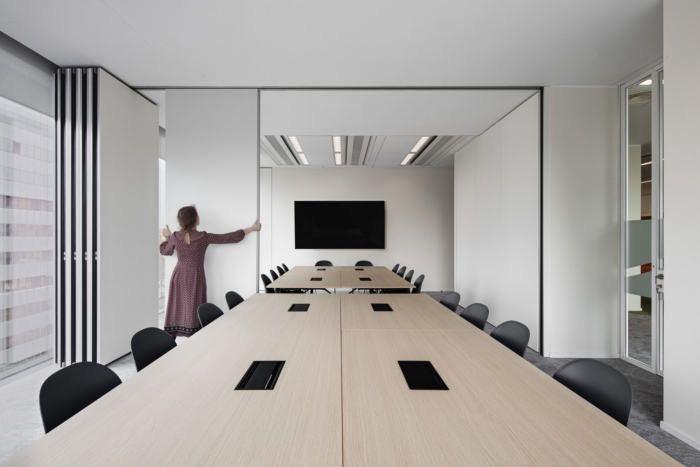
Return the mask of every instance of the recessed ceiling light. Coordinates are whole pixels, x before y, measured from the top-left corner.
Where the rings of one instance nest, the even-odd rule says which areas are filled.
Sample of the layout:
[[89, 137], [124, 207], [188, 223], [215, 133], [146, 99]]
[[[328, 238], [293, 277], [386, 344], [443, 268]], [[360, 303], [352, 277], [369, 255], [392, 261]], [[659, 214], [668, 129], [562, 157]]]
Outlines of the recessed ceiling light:
[[410, 152], [413, 153], [418, 153], [425, 144], [429, 139], [428, 135], [427, 136], [421, 137], [411, 150]]
[[647, 79], [639, 83], [639, 85], [644, 86], [648, 86], [652, 85], [652, 79]]
[[307, 159], [304, 153], [303, 152], [299, 152], [298, 155], [303, 165], [307, 165], [309, 164]]
[[335, 164], [338, 165], [342, 165], [342, 154], [339, 152], [335, 152], [334, 157], [335, 155]]
[[407, 154], [401, 163], [402, 166], [409, 164], [415, 156], [416, 154], [412, 152]]
[[304, 151], [303, 150], [296, 136], [289, 136], [289, 140], [291, 143], [294, 149], [297, 153], [301, 153]]
[[342, 152], [341, 141], [341, 137], [339, 136], [334, 136], [332, 137], [334, 152], [336, 153], [340, 153]]
[[641, 163], [641, 166], [651, 165], [652, 163], [652, 161], [647, 161], [649, 162], [645, 162]]

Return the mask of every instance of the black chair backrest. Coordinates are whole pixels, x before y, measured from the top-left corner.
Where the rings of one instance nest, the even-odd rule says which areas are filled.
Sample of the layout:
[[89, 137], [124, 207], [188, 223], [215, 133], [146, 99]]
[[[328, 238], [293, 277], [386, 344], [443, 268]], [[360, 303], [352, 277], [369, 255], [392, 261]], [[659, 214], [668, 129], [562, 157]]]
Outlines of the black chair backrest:
[[440, 301], [440, 303], [452, 311], [456, 312], [461, 297], [459, 293], [455, 292], [447, 292], [444, 296]]
[[552, 377], [592, 404], [624, 425], [628, 422], [632, 399], [631, 387], [626, 377], [619, 371], [601, 362], [591, 359], [576, 359], [560, 367]]
[[272, 281], [270, 279], [267, 275], [263, 274], [261, 274], [261, 279], [265, 287], [266, 294], [267, 293], [273, 293], [275, 292], [274, 288], [269, 287]]
[[199, 305], [197, 309], [197, 314], [202, 328], [206, 326], [224, 314], [220, 308], [214, 304], [210, 303], [205, 303]]
[[371, 261], [365, 260], [359, 260], [361, 261], [357, 261], [355, 264], [356, 267], [372, 267], [373, 265]]
[[425, 276], [422, 274], [418, 276], [413, 285], [414, 285], [414, 289], [412, 289], [412, 293], [421, 293], [423, 283]]
[[406, 267], [404, 266], [402, 266], [397, 272], [398, 275], [403, 278], [406, 270]]
[[244, 301], [244, 300], [237, 292], [233, 291], [228, 291], [225, 295], [226, 302], [229, 309], [230, 310], [236, 306]]
[[283, 267], [286, 273], [287, 271], [288, 273], [289, 269], [285, 263], [282, 263], [282, 267]]
[[120, 384], [121, 380], [114, 371], [103, 365], [92, 362], [79, 362], [63, 368], [54, 373], [45, 380], [41, 387], [39, 397], [40, 410], [45, 432], [49, 432]]
[[400, 266], [401, 265], [397, 263], [397, 265], [396, 263], [392, 269], [392, 272], [397, 273], [398, 270]]
[[315, 266], [320, 267], [332, 267], [333, 265], [331, 261], [325, 260], [320, 260], [315, 263]]
[[405, 276], [404, 279], [409, 282], [411, 282], [412, 278], [413, 278], [414, 270], [410, 270]]
[[482, 330], [484, 329], [489, 315], [489, 310], [487, 306], [481, 303], [473, 303], [468, 306], [460, 312], [460, 316], [478, 328]]
[[153, 327], [149, 327], [139, 331], [131, 338], [131, 350], [137, 371], [140, 371], [176, 346], [175, 339], [168, 333], [160, 329]]
[[276, 268], [278, 272], [280, 277], [285, 274], [286, 271], [280, 266], [277, 266]]
[[270, 274], [273, 280], [275, 280], [279, 279], [279, 277], [276, 272], [272, 269], [270, 270]]
[[505, 321], [499, 325], [491, 332], [491, 336], [510, 349], [519, 355], [523, 357], [529, 341], [530, 332], [526, 325], [516, 321]]

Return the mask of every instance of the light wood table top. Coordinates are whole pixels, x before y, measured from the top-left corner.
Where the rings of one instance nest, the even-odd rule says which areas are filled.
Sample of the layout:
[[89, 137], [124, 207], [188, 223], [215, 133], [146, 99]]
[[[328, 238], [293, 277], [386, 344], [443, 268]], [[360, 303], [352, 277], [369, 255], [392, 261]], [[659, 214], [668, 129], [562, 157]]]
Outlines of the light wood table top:
[[[462, 326], [463, 319], [426, 294], [345, 294], [340, 296], [342, 329], [449, 329]], [[390, 312], [383, 311], [375, 312], [371, 304], [380, 304], [385, 302], [394, 310]]]
[[[273, 282], [269, 287], [284, 289], [369, 289], [412, 289], [414, 286], [385, 267], [378, 266], [368, 267], [338, 266], [319, 267], [313, 266], [296, 266]], [[322, 280], [312, 280], [312, 278], [319, 278]]]
[[[420, 294], [256, 294], [10, 460], [10, 465], [302, 465], [309, 466], [358, 465], [676, 465], [672, 459], [431, 298]], [[237, 391], [233, 389], [253, 360], [282, 360], [286, 362], [273, 391]], [[448, 387], [447, 391], [409, 390], [398, 364], [399, 360], [430, 360]], [[371, 303], [390, 303], [393, 312], [371, 312]], [[308, 312], [286, 312], [293, 303], [310, 303]]]
[[[261, 294], [250, 298], [202, 330], [32, 445], [10, 462], [14, 465], [109, 465], [144, 466], [207, 465], [342, 465], [339, 296], [333, 295]], [[286, 360], [274, 390], [233, 391], [253, 360]], [[310, 303], [309, 312], [286, 312], [292, 303]]]
[[[274, 288], [289, 289], [333, 289], [341, 287], [341, 273], [339, 268], [335, 267], [295, 266], [276, 280], [272, 281], [270, 287]], [[312, 280], [320, 277], [320, 280]]]
[[[512, 352], [435, 301], [431, 304], [415, 296], [415, 310], [407, 310], [410, 304], [395, 296], [385, 300], [399, 308], [393, 312], [366, 312], [367, 296], [346, 295], [341, 298], [342, 329], [344, 465], [596, 465], [676, 465], [671, 458]], [[426, 360], [432, 363], [448, 387], [448, 391], [410, 390], [398, 365], [398, 360]], [[370, 296], [370, 301], [384, 296]]]

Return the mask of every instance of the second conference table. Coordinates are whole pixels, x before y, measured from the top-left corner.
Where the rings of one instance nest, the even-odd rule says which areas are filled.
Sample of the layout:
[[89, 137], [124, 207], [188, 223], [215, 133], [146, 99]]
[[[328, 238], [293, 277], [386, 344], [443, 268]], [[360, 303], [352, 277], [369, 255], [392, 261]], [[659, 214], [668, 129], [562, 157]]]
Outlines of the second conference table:
[[[484, 333], [424, 294], [258, 294], [249, 298], [11, 459], [10, 465], [302, 465], [306, 466], [375, 465], [677, 465], [671, 458]], [[410, 390], [399, 361], [430, 361], [446, 386], [445, 390]], [[235, 390], [254, 361], [284, 361], [273, 381], [258, 377], [268, 390]], [[294, 305], [308, 305], [307, 311], [291, 311]], [[375, 311], [376, 304], [385, 304], [392, 310]]]
[[296, 266], [271, 283], [269, 287], [277, 289], [303, 289], [307, 290], [320, 289], [405, 289], [409, 290], [415, 288], [412, 284], [385, 267], [377, 266], [358, 267], [352, 266]]

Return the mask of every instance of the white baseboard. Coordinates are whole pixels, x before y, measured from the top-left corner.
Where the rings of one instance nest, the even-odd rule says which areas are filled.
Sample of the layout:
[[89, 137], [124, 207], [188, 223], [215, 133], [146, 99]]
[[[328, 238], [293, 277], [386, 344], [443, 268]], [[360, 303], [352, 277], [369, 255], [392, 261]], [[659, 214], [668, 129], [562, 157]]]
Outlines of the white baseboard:
[[616, 359], [620, 358], [618, 354], [592, 354], [578, 353], [574, 354], [562, 353], [549, 353], [544, 356], [550, 358], [573, 359], [583, 358], [600, 359]]
[[700, 450], [700, 441], [673, 427], [666, 422], [662, 420], [660, 423], [660, 428], [675, 437], [696, 449]]

